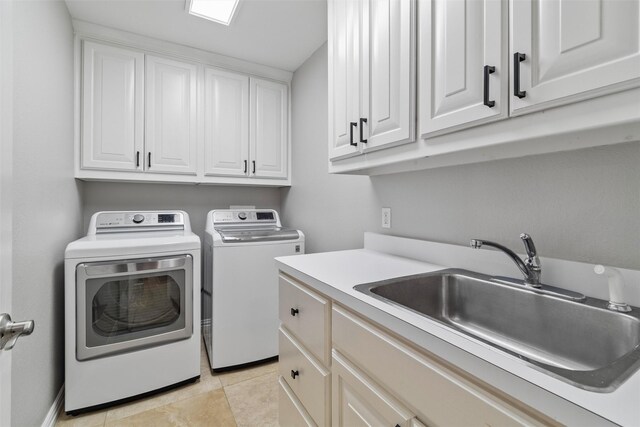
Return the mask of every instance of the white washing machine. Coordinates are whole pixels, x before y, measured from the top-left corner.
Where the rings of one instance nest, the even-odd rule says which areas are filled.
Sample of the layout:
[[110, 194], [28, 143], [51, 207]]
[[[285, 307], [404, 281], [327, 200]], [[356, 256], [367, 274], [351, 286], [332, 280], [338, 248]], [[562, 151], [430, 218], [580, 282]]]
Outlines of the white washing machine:
[[230, 369], [271, 359], [278, 356], [278, 274], [274, 259], [276, 257], [304, 253], [304, 235], [301, 231], [283, 228], [277, 212], [269, 209], [254, 209], [250, 210], [212, 210], [207, 215], [204, 252], [203, 317], [203, 334], [212, 370]]
[[182, 211], [98, 212], [92, 216], [87, 236], [69, 244], [65, 252], [65, 411], [71, 414], [97, 407], [184, 382], [197, 380], [200, 370], [200, 238], [191, 231], [188, 214]]

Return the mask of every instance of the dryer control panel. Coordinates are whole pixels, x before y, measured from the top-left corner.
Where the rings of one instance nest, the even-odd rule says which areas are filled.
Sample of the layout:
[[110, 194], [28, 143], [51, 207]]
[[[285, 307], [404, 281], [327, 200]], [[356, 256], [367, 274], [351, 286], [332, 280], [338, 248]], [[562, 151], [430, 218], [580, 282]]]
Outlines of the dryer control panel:
[[134, 231], [141, 231], [149, 229], [158, 230], [168, 229], [172, 230], [177, 229], [183, 229], [185, 223], [183, 213], [178, 211], [154, 212], [143, 211], [141, 212], [130, 211], [126, 212], [101, 212], [97, 214], [95, 221], [95, 227], [96, 233]]

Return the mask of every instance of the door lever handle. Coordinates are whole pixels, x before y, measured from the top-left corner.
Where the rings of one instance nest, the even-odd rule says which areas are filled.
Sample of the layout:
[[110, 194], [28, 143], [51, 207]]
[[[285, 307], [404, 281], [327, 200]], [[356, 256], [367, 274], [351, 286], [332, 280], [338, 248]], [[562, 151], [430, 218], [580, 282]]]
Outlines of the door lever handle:
[[33, 332], [35, 325], [34, 321], [32, 320], [20, 322], [13, 322], [10, 315], [6, 313], [2, 313], [0, 316], [0, 350], [11, 350], [14, 346], [18, 338], [23, 335], [25, 336], [29, 335]]

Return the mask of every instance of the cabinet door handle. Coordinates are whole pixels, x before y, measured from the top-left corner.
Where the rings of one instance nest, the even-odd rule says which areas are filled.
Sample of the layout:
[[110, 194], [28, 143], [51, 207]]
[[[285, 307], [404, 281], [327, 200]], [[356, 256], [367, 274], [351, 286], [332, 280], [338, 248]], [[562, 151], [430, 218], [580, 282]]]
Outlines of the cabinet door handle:
[[490, 75], [496, 71], [494, 66], [485, 65], [484, 68], [484, 105], [490, 108], [495, 107], [495, 101], [489, 99], [490, 97]]
[[255, 176], [256, 170], [256, 162], [254, 159], [252, 162], [252, 174], [254, 174]]
[[299, 371], [297, 370], [291, 370], [291, 375], [292, 379], [295, 379], [298, 375], [299, 377]]
[[290, 310], [291, 316], [295, 316], [299, 313], [299, 309], [295, 308], [291, 308]]
[[350, 122], [350, 145], [353, 146], [357, 146], [357, 144], [353, 139], [353, 133], [354, 127], [355, 127], [359, 124], [356, 122]]
[[140, 153], [138, 150], [136, 153], [136, 167], [137, 169], [140, 165]]
[[513, 57], [514, 77], [514, 96], [519, 97], [517, 98], [522, 98], [526, 96], [526, 91], [520, 91], [520, 63], [526, 59], [526, 55], [522, 53], [516, 52]]
[[246, 160], [244, 160], [244, 173], [246, 174], [248, 170], [248, 161]]
[[149, 152], [148, 155], [148, 166], [150, 169], [151, 165], [151, 152]]
[[363, 128], [364, 128], [363, 124], [368, 122], [366, 118], [360, 118], [360, 127], [359, 131], [360, 137], [360, 142], [363, 143], [367, 143], [367, 140], [363, 138]]

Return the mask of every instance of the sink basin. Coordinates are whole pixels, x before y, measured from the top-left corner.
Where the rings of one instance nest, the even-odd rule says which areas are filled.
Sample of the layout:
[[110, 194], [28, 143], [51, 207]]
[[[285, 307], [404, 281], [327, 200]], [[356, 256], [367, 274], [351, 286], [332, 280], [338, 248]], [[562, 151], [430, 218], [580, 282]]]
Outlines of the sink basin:
[[640, 367], [640, 309], [633, 307], [630, 313], [614, 312], [606, 309], [607, 301], [591, 298], [578, 302], [538, 293], [534, 290], [517, 284], [509, 284], [478, 273], [455, 269], [450, 269], [430, 273], [355, 286], [354, 289], [378, 299], [414, 312], [440, 323], [456, 331], [523, 359], [544, 372], [583, 389], [599, 392], [611, 392]]

